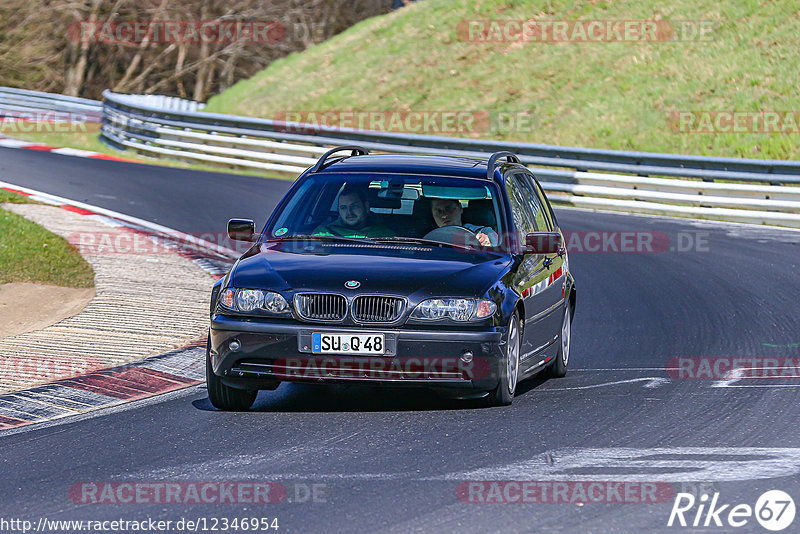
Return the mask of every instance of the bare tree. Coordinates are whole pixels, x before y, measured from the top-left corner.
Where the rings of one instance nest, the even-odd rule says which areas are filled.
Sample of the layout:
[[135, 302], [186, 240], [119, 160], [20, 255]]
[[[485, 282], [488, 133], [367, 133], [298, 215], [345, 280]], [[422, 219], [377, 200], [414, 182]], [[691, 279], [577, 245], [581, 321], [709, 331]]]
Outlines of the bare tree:
[[[240, 80], [251, 76], [276, 59], [322, 41], [363, 19], [387, 12], [393, 0], [187, 0], [180, 2], [165, 0], [116, 0], [112, 2], [100, 0], [1, 0], [0, 5], [0, 84], [98, 98], [104, 89], [112, 88], [117, 91], [171, 94], [203, 101]], [[117, 39], [116, 24], [137, 22], [184, 22], [183, 27], [208, 22], [212, 24], [259, 22], [268, 22], [267, 41], [245, 35], [245, 39], [164, 39], [163, 26], [158, 34], [151, 28], [139, 39]]]

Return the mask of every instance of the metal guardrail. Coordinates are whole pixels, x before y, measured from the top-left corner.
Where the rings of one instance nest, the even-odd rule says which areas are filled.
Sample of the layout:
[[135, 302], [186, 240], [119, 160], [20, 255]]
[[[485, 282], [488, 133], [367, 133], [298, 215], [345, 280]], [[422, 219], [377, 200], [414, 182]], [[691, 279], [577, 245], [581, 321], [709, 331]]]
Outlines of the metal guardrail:
[[[500, 150], [512, 150], [523, 163], [533, 168], [551, 200], [580, 207], [800, 227], [800, 161], [762, 160], [607, 150], [432, 136], [339, 128], [327, 129], [321, 126], [203, 112], [201, 104], [176, 98], [150, 95], [124, 95], [105, 91], [102, 106], [102, 139], [117, 148], [133, 150], [154, 156], [259, 170], [295, 176], [310, 166], [331, 146], [356, 144], [376, 152], [484, 157]], [[25, 101], [42, 109], [76, 109], [81, 106], [98, 109], [100, 102], [22, 90], [0, 88], [0, 103]]]
[[193, 112], [202, 110], [206, 104], [177, 97], [160, 95], [150, 95], [116, 94], [117, 97], [123, 99], [132, 106], [145, 106], [163, 111]]
[[80, 120], [84, 122], [101, 122], [102, 116], [102, 102], [88, 99], [28, 90], [0, 87], [0, 117], [11, 117], [32, 120], [49, 120], [53, 121]]
[[138, 97], [104, 92], [103, 138], [113, 145], [155, 155], [297, 175], [311, 165], [330, 146], [356, 144], [377, 152], [430, 153], [475, 157], [484, 157], [499, 150], [510, 150], [518, 155], [522, 163], [532, 167], [553, 201], [582, 207], [800, 227], [800, 161], [760, 160], [617, 151], [380, 132], [341, 128], [327, 129], [319, 126], [195, 111], [170, 111], [142, 102]]
[[[104, 96], [104, 110], [142, 121], [145, 125], [213, 132], [227, 135], [274, 139], [324, 145], [355, 143], [372, 150], [414, 153], [439, 153], [459, 155], [475, 155], [510, 150], [518, 155], [523, 163], [529, 165], [634, 174], [642, 176], [670, 176], [714, 180], [751, 181], [771, 183], [800, 183], [800, 161], [759, 160], [604, 150], [520, 143], [515, 143], [339, 128], [327, 130], [318, 126], [203, 112], [170, 113], [156, 107], [140, 104], [129, 95], [120, 95], [105, 91]], [[547, 173], [554, 177], [569, 178], [568, 174]]]

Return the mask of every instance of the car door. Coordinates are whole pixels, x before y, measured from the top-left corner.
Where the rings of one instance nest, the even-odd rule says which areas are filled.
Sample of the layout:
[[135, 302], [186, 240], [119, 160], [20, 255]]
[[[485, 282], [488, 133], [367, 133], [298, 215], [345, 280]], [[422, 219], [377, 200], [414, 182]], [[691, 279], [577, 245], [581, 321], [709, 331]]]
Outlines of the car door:
[[[551, 339], [560, 335], [563, 313], [564, 295], [566, 275], [565, 253], [555, 253], [544, 256], [543, 263], [549, 274], [545, 288], [541, 290], [541, 301], [547, 306], [546, 313], [541, 319], [543, 329]], [[532, 175], [527, 173], [521, 173], [520, 180], [524, 194], [531, 199], [534, 212], [535, 223], [539, 231], [559, 231], [554, 219], [552, 211], [538, 183]]]
[[[550, 290], [552, 269], [548, 265], [552, 259], [548, 256], [536, 254], [524, 254], [514, 282], [524, 302], [526, 316], [522, 339], [521, 360], [521, 370], [524, 372], [537, 364], [549, 354], [541, 351], [554, 340], [550, 320], [556, 304], [555, 294]], [[510, 207], [516, 230], [519, 235], [519, 242], [524, 244], [527, 233], [538, 231], [548, 231], [546, 220], [542, 219], [542, 205], [526, 186], [524, 172], [512, 172], [505, 180]]]

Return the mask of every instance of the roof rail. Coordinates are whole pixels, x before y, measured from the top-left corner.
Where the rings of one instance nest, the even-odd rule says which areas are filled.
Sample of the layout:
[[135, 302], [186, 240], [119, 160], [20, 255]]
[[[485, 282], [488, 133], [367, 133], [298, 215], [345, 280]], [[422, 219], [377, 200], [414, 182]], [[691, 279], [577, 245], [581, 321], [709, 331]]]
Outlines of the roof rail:
[[507, 151], [499, 151], [492, 154], [488, 161], [487, 166], [487, 179], [493, 179], [494, 171], [499, 159], [506, 157], [507, 161], [513, 163], [521, 163], [519, 159], [516, 155], [511, 152]]
[[324, 153], [313, 167], [310, 172], [319, 172], [322, 168], [328, 157], [337, 152], [347, 150], [351, 150], [351, 156], [365, 155], [370, 154], [368, 150], [358, 146], [352, 145], [345, 146], [340, 146], [332, 149]]

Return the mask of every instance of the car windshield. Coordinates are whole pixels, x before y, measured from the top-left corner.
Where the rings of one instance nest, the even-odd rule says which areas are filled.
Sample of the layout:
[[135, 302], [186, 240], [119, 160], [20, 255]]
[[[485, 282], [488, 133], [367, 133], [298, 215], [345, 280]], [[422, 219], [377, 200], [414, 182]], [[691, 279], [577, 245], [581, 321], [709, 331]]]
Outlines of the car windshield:
[[497, 249], [503, 247], [504, 221], [502, 206], [496, 185], [486, 180], [458, 177], [320, 173], [306, 178], [294, 191], [266, 229], [262, 240], [297, 240], [302, 239], [346, 241], [355, 240], [417, 244], [422, 243], [471, 249]]

